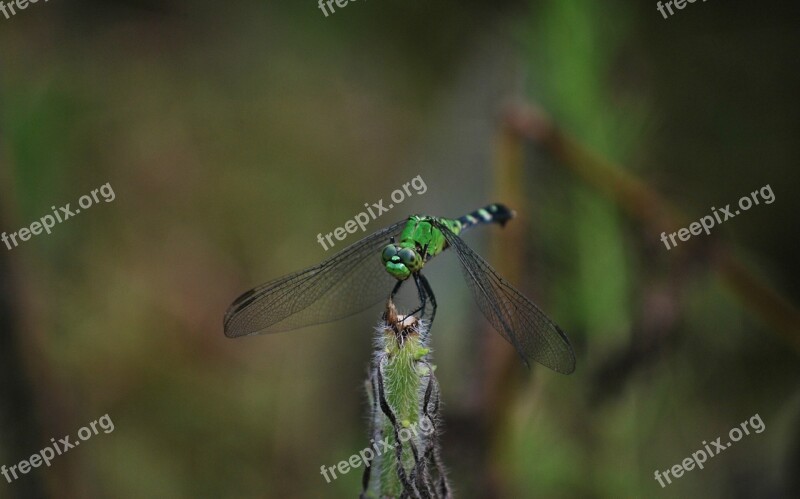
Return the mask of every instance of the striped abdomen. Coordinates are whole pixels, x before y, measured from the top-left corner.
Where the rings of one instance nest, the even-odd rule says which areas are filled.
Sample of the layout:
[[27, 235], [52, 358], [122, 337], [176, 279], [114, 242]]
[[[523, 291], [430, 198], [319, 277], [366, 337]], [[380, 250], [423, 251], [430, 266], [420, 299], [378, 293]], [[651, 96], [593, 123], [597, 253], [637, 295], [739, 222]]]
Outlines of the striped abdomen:
[[497, 223], [502, 226], [514, 216], [514, 212], [501, 204], [492, 204], [457, 219], [461, 226], [461, 232], [475, 225], [491, 223]]

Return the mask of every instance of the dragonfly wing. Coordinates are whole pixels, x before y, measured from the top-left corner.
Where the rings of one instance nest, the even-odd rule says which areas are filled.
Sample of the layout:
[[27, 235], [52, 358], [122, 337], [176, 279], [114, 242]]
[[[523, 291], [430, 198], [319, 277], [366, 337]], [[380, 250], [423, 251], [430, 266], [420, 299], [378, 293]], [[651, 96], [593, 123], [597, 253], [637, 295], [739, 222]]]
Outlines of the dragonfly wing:
[[232, 303], [225, 315], [224, 322], [225, 336], [232, 337], [283, 331], [336, 320], [361, 311], [388, 297], [396, 280], [386, 272], [381, 260], [381, 249], [388, 244], [391, 237], [399, 235], [408, 220], [403, 220], [374, 233], [346, 248], [316, 266], [280, 278], [257, 287], [243, 294]]
[[454, 249], [461, 263], [464, 276], [481, 311], [500, 334], [513, 345], [526, 364], [533, 360], [555, 371], [566, 374], [573, 372], [575, 368], [575, 359], [573, 350], [565, 333], [532, 302], [496, 273], [494, 269], [459, 237], [438, 221], [434, 221], [434, 226], [443, 233], [448, 245]]

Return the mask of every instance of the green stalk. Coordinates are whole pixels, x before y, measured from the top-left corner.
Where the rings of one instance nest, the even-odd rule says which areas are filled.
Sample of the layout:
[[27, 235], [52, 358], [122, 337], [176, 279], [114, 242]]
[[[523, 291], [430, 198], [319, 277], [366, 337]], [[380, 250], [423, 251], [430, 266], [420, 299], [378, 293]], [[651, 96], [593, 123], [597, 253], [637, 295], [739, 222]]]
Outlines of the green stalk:
[[[429, 361], [428, 325], [415, 317], [404, 317], [398, 315], [393, 303], [389, 301], [382, 321], [376, 329], [376, 348], [368, 385], [372, 410], [373, 446], [381, 451], [370, 463], [369, 478], [374, 478], [368, 485], [369, 496], [384, 498], [413, 497], [449, 497], [449, 489], [440, 462], [436, 434], [436, 419], [439, 393], [432, 366]], [[430, 471], [431, 463], [437, 467], [439, 479], [434, 487]]]

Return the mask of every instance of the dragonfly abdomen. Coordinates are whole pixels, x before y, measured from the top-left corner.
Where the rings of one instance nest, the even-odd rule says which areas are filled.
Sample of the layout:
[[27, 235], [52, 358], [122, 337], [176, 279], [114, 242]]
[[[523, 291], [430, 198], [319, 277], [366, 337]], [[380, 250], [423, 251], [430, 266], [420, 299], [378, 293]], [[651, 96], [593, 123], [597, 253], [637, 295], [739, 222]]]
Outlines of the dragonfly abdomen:
[[493, 223], [497, 223], [503, 226], [514, 216], [514, 212], [501, 204], [492, 204], [474, 211], [457, 219], [461, 226], [461, 230], [463, 231], [475, 225]]

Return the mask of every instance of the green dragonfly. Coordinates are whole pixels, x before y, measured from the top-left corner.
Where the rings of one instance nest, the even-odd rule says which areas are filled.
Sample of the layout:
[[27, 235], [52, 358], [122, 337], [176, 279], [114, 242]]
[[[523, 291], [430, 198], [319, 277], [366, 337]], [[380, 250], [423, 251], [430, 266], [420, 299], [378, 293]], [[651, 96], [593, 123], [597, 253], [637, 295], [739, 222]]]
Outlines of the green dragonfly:
[[459, 234], [476, 225], [491, 223], [503, 225], [515, 214], [502, 204], [492, 204], [460, 218], [452, 219], [415, 215], [395, 223], [364, 238], [317, 265], [272, 281], [244, 293], [231, 304], [224, 317], [225, 336], [234, 337], [283, 331], [336, 320], [363, 310], [387, 298], [386, 292], [391, 289], [390, 297], [394, 297], [404, 283], [413, 279], [420, 299], [420, 307], [411, 313], [425, 313], [428, 299], [432, 307], [431, 322], [436, 313], [436, 300], [431, 287], [422, 270], [430, 259], [449, 248], [453, 249], [462, 265], [463, 273], [479, 308], [492, 325], [516, 350], [526, 365], [532, 360], [558, 372], [567, 374], [574, 371], [576, 359], [566, 334], [532, 302], [497, 274], [495, 270], [460, 238]]

